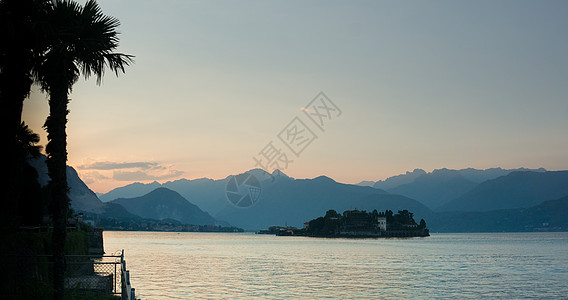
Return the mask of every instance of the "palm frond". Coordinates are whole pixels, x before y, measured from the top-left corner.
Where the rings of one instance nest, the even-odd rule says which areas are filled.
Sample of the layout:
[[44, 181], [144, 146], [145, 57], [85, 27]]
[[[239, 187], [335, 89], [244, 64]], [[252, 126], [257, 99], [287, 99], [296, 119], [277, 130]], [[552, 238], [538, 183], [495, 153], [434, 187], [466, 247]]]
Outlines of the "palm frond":
[[[63, 72], [68, 72], [64, 79], [68, 81], [69, 89], [78, 79], [81, 73], [86, 79], [94, 75], [99, 85], [107, 67], [117, 75], [125, 72], [125, 67], [133, 63], [133, 56], [114, 52], [119, 45], [119, 41], [117, 28], [120, 24], [119, 19], [104, 15], [99, 5], [93, 0], [89, 0], [82, 7], [74, 1], [62, 0], [57, 0], [51, 9], [49, 19], [53, 28], [53, 34], [50, 38], [51, 44], [45, 56], [44, 69], [38, 72], [48, 76], [57, 76], [60, 80]], [[44, 78], [40, 82], [50, 81]]]
[[42, 146], [36, 144], [40, 142], [40, 138], [38, 134], [33, 132], [23, 121], [18, 128], [17, 137], [19, 148], [27, 154], [33, 157], [37, 157], [41, 154]]

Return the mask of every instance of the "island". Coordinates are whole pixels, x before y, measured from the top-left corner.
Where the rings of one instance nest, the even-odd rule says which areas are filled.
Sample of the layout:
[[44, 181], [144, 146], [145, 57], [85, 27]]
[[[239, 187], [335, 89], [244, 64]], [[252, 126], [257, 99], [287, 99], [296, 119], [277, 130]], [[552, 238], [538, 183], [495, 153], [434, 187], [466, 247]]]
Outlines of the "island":
[[338, 213], [334, 210], [328, 210], [325, 215], [304, 223], [304, 227], [300, 229], [289, 226], [271, 226], [266, 230], [262, 230], [256, 233], [263, 234], [274, 234], [280, 236], [294, 236], [327, 237], [332, 238], [336, 237], [349, 238], [380, 238], [395, 237], [399, 238], [404, 237], [425, 237], [429, 236], [429, 231], [423, 218], [418, 224], [414, 219], [414, 214], [406, 210], [400, 210], [395, 215], [390, 209], [380, 213], [376, 209], [371, 212], [363, 210], [347, 210], [342, 214]]

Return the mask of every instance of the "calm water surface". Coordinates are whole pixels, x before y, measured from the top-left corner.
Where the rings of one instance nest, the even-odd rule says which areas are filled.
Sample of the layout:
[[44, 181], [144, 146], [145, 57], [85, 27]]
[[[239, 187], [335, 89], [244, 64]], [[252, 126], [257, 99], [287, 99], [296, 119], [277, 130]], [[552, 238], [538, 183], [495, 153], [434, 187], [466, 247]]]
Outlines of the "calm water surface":
[[173, 233], [151, 232], [104, 232], [105, 251], [124, 249], [128, 268], [131, 272], [131, 281], [140, 299], [235, 298], [303, 298], [533, 298], [568, 299], [568, 233], [437, 234], [427, 238], [399, 239], [367, 239], [363, 240], [280, 237], [250, 233]]

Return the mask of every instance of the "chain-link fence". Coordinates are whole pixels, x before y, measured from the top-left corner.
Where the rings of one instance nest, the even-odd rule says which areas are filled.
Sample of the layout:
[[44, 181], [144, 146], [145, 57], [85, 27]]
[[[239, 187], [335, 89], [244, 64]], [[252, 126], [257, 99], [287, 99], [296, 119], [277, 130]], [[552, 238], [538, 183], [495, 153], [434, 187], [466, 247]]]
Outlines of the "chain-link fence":
[[[82, 297], [86, 295], [110, 295], [115, 296], [119, 299], [131, 300], [135, 299], [134, 290], [130, 285], [130, 279], [129, 272], [126, 268], [126, 263], [123, 250], [104, 255], [66, 255], [65, 289], [67, 293], [76, 297]], [[30, 282], [36, 282], [44, 285], [48, 289], [52, 279], [53, 264], [52, 255], [18, 255], [11, 259], [5, 258], [3, 262], [14, 264], [14, 267], [10, 269], [18, 270], [18, 274], [27, 274], [24, 276], [18, 276]]]
[[106, 294], [121, 295], [121, 280], [123, 253], [121, 251], [110, 255], [95, 256], [87, 255], [70, 255], [66, 256], [66, 264], [67, 264], [65, 280], [65, 288], [69, 290], [75, 290], [86, 291], [93, 294]]

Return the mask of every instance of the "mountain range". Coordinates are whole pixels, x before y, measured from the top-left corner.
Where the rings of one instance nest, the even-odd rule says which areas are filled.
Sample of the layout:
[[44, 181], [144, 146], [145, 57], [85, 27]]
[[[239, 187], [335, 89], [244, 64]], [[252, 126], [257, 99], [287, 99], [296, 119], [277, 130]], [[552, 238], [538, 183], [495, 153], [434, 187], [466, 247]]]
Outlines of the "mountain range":
[[[254, 206], [246, 208], [235, 207], [227, 200], [225, 188], [230, 177], [217, 180], [204, 178], [192, 180], [183, 179], [160, 184], [156, 182], [146, 184], [136, 183], [115, 189], [101, 196], [101, 199], [110, 200], [118, 196], [139, 196], [159, 187], [164, 187], [177, 192], [216, 218], [246, 229], [258, 229], [279, 224], [301, 226], [304, 221], [320, 215], [328, 209], [334, 209], [341, 212], [348, 209], [383, 210], [409, 209], [415, 213], [418, 218], [430, 218], [443, 227], [437, 217], [442, 211], [447, 215], [465, 211], [485, 211], [528, 208], [544, 201], [556, 199], [568, 195], [568, 171], [553, 172], [542, 169], [509, 169], [494, 168], [485, 170], [469, 169], [456, 170], [440, 169], [429, 173], [419, 169], [376, 183], [371, 187], [369, 182], [357, 185], [339, 183], [328, 177], [322, 176], [311, 179], [294, 179], [277, 170], [273, 175], [259, 169], [254, 169], [247, 172], [258, 178], [262, 187], [260, 199]], [[385, 190], [377, 188], [381, 185], [389, 188]]]
[[[321, 215], [331, 208], [339, 212], [351, 209], [374, 210], [398, 210], [407, 209], [414, 213], [417, 219], [423, 218], [428, 221], [432, 232], [443, 231], [496, 231], [551, 230], [568, 229], [568, 217], [558, 213], [568, 201], [568, 171], [547, 171], [543, 169], [519, 169], [509, 170], [498, 168], [484, 170], [470, 169], [455, 170], [441, 169], [428, 172], [419, 169], [376, 182], [369, 181], [356, 185], [339, 183], [328, 177], [322, 176], [310, 179], [294, 179], [277, 170], [271, 174], [259, 169], [254, 169], [246, 172], [257, 178], [261, 185], [259, 200], [250, 207], [237, 207], [228, 200], [226, 188], [231, 176], [221, 179], [202, 178], [193, 180], [183, 179], [161, 183], [134, 183], [97, 195], [82, 182], [73, 168], [69, 167], [68, 174], [72, 209], [98, 214], [105, 217], [138, 221], [145, 218], [159, 220], [170, 219], [189, 224], [204, 224], [231, 225], [253, 230], [284, 224], [301, 227], [304, 222]], [[39, 181], [44, 186], [48, 180], [44, 157], [32, 162], [40, 175]], [[490, 220], [508, 220], [496, 222]]]
[[504, 176], [517, 171], [542, 173], [547, 171], [543, 168], [537, 169], [528, 169], [524, 168], [512, 169], [493, 168], [482, 170], [470, 168], [457, 170], [452, 170], [444, 168], [434, 170], [428, 173], [421, 169], [416, 169], [411, 172], [387, 178], [386, 180], [374, 182], [370, 181], [363, 182], [362, 184], [385, 190], [390, 193], [403, 195], [417, 200], [432, 209], [437, 209], [468, 192], [482, 182]]
[[516, 171], [508, 174], [508, 175], [485, 181], [481, 183], [462, 195], [440, 207], [440, 210], [449, 211], [485, 211], [501, 209], [521, 208], [525, 208], [537, 205], [546, 200], [556, 199], [568, 195], [568, 171], [553, 171], [543, 172], [521, 171]]
[[191, 180], [183, 179], [162, 183], [154, 182], [146, 184], [140, 183], [135, 183], [114, 189], [104, 194], [98, 196], [104, 202], [108, 202], [118, 198], [123, 198], [140, 197], [160, 187], [167, 188], [178, 192], [181, 196], [190, 201], [209, 213], [213, 215], [217, 213], [221, 206], [226, 204], [225, 187], [228, 179], [216, 180], [205, 178]]
[[167, 188], [159, 187], [143, 196], [131, 198], [119, 198], [112, 201], [110, 203], [122, 205], [128, 212], [144, 218], [159, 220], [168, 219], [172, 219], [177, 220], [185, 224], [204, 225], [212, 225], [218, 222], [215, 219], [195, 205], [189, 202], [178, 193]]
[[[167, 219], [174, 219], [184, 224], [203, 225], [213, 225], [226, 226], [226, 223], [217, 221], [207, 213], [202, 211], [199, 207], [189, 202], [176, 192], [163, 188], [155, 189], [143, 197], [123, 198], [107, 203], [102, 202], [98, 197], [80, 178], [74, 168], [67, 166], [67, 178], [69, 189], [69, 197], [71, 201], [71, 207], [74, 211], [87, 213], [90, 215], [96, 215], [101, 218], [118, 219], [128, 221], [142, 222], [146, 219], [160, 220]], [[38, 171], [38, 182], [41, 187], [45, 187], [49, 181], [49, 177], [46, 164], [46, 157], [42, 155], [37, 158], [29, 158], [28, 163]]]
[[545, 201], [537, 205], [528, 208], [516, 209], [506, 209], [486, 211], [458, 211], [438, 212], [428, 216], [428, 225], [436, 232], [512, 232], [535, 231], [568, 231], [568, 218], [566, 214], [568, 211], [568, 196], [558, 199]]
[[226, 187], [230, 177], [218, 180], [204, 178], [193, 180], [182, 179], [161, 184], [155, 182], [147, 184], [136, 183], [115, 189], [99, 197], [107, 201], [117, 196], [128, 196], [132, 197], [146, 194], [156, 188], [164, 188], [171, 189], [209, 213], [217, 219], [245, 229], [260, 229], [276, 224], [287, 224], [301, 227], [304, 221], [315, 218], [329, 209], [342, 211], [354, 208], [372, 210], [378, 207], [394, 210], [403, 209], [411, 209], [418, 214], [424, 215], [430, 212], [427, 207], [414, 200], [404, 196], [391, 194], [379, 189], [339, 183], [328, 177], [322, 176], [311, 179], [294, 179], [278, 171], [270, 174], [260, 169], [254, 169], [247, 172], [254, 175], [262, 185], [260, 199], [254, 206], [246, 208], [237, 207], [227, 200]]
[[[216, 218], [246, 229], [261, 229], [277, 224], [285, 224], [300, 227], [307, 221], [318, 217], [330, 209], [342, 212], [351, 209], [360, 209], [372, 211], [374, 209], [386, 209], [397, 210], [408, 209], [422, 216], [429, 212], [429, 209], [415, 200], [399, 195], [389, 194], [382, 190], [366, 187], [339, 183], [328, 177], [322, 176], [311, 179], [295, 179], [285, 176], [275, 176], [274, 181], [270, 180], [261, 181], [262, 187], [260, 198], [256, 204], [247, 208], [242, 208], [227, 204], [215, 214]], [[225, 199], [225, 203], [229, 202]]]

